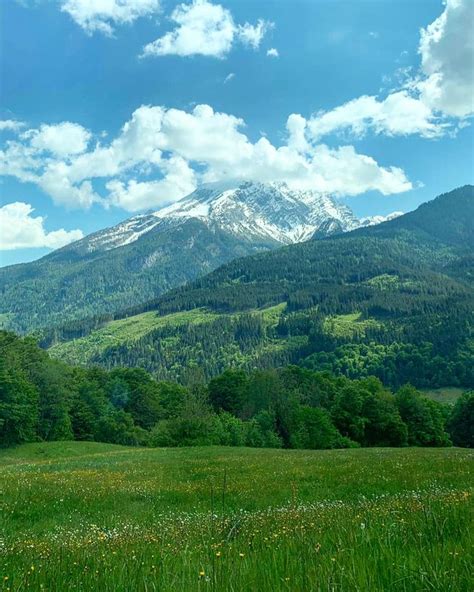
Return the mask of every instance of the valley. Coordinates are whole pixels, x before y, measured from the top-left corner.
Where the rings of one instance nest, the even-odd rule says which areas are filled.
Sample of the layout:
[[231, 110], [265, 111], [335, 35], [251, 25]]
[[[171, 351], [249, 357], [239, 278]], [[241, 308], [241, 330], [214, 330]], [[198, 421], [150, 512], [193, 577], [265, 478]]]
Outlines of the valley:
[[474, 0], [412, 0], [408, 2], [341, 0], [0, 0], [0, 592], [473, 592], [474, 346], [474, 43]]

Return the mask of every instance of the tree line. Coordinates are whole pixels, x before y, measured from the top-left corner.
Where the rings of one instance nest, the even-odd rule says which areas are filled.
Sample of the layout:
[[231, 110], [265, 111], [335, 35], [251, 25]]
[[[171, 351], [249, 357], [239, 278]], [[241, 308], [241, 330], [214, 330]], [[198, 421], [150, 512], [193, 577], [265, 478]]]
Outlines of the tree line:
[[230, 368], [207, 382], [203, 381], [198, 369], [186, 387], [176, 383], [156, 380], [145, 370], [138, 368], [116, 368], [112, 370], [72, 367], [50, 358], [31, 337], [21, 338], [12, 333], [0, 331], [0, 446], [10, 446], [25, 442], [61, 440], [92, 440], [126, 445], [171, 446], [220, 445], [317, 449], [368, 446], [473, 446], [474, 393], [465, 393], [452, 408], [427, 399], [412, 386], [406, 385], [393, 392], [386, 388], [378, 378], [370, 377], [355, 380], [291, 365], [276, 369], [247, 371]]

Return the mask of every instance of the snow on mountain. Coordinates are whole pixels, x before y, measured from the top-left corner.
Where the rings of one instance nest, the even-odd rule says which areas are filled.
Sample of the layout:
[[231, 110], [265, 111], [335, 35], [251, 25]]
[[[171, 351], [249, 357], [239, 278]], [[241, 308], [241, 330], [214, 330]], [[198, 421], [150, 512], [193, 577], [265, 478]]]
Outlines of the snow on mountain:
[[404, 215], [404, 212], [399, 211], [395, 211], [385, 216], [379, 215], [363, 218], [360, 221], [360, 226], [362, 227], [373, 226], [384, 222], [389, 221]]
[[87, 252], [101, 250], [106, 251], [132, 243], [161, 223], [153, 214], [146, 214], [133, 217], [111, 228], [102, 230], [90, 235], [81, 241], [86, 247]]
[[326, 235], [332, 232], [349, 230], [358, 226], [358, 222], [348, 208], [338, 204], [328, 196], [310, 191], [293, 191], [286, 184], [280, 183], [265, 184], [259, 183], [244, 183], [236, 188], [223, 190], [218, 186], [204, 186], [177, 203], [156, 212], [155, 216], [161, 219], [170, 219], [194, 217], [203, 220], [210, 226], [215, 226], [232, 234], [251, 240], [260, 240], [288, 244], [307, 240], [316, 233], [320, 232]]
[[220, 229], [243, 240], [270, 246], [283, 245], [304, 241], [316, 236], [325, 236], [338, 232], [345, 232], [366, 225], [377, 223], [374, 218], [369, 222], [363, 223], [357, 219], [348, 207], [337, 202], [329, 196], [313, 191], [296, 191], [291, 189], [284, 183], [259, 183], [247, 182], [235, 187], [216, 184], [210, 184], [201, 187], [188, 196], [177, 202], [155, 212], [136, 216], [112, 228], [101, 231], [87, 237], [80, 242], [87, 252], [106, 251], [132, 243], [148, 232], [159, 232], [162, 227], [178, 226], [190, 219], [199, 219], [211, 229]]

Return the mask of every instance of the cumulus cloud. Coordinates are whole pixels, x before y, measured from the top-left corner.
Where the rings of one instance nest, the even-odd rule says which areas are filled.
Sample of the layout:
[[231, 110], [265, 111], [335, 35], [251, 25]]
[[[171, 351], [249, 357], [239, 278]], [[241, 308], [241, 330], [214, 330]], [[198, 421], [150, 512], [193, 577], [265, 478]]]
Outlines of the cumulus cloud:
[[63, 122], [57, 125], [43, 125], [37, 130], [31, 130], [25, 133], [24, 137], [29, 138], [32, 148], [51, 152], [56, 155], [62, 157], [81, 153], [85, 151], [91, 137], [91, 133], [80, 125], [69, 122]]
[[170, 17], [176, 26], [174, 30], [146, 45], [143, 49], [142, 57], [171, 55], [186, 56], [200, 55], [224, 58], [230, 51], [237, 40], [256, 49], [259, 45], [265, 33], [272, 24], [260, 19], [256, 25], [246, 24], [237, 26], [230, 11], [219, 4], [214, 4], [206, 0], [193, 0], [192, 4], [181, 4], [176, 7]]
[[474, 21], [474, 2], [470, 0], [447, 0], [442, 14], [425, 29], [422, 29], [419, 50], [421, 56], [423, 73], [427, 77], [419, 85], [422, 101], [429, 106], [446, 114], [457, 117], [465, 117], [474, 113], [474, 38], [472, 28]]
[[373, 96], [363, 96], [348, 102], [330, 111], [318, 113], [309, 120], [308, 125], [310, 131], [314, 138], [319, 138], [331, 133], [346, 131], [359, 138], [370, 131], [376, 134], [385, 134], [391, 136], [417, 134], [427, 138], [439, 136], [444, 132], [445, 124], [441, 123], [431, 109], [420, 100], [412, 96], [405, 90], [389, 94], [384, 100], [379, 100]]
[[40, 216], [31, 216], [34, 210], [31, 205], [23, 202], [15, 202], [7, 204], [0, 208], [0, 250], [12, 250], [24, 248], [37, 248], [44, 247], [56, 249], [72, 242], [80, 239], [84, 236], [81, 230], [77, 230], [67, 231], [63, 229], [47, 232], [44, 227], [44, 218]]
[[164, 163], [163, 170], [164, 175], [162, 179], [151, 181], [139, 182], [133, 179], [125, 183], [114, 179], [106, 184], [109, 192], [109, 200], [111, 204], [131, 212], [135, 212], [153, 207], [159, 207], [165, 204], [178, 200], [184, 196], [190, 194], [196, 187], [196, 173], [183, 158], [173, 157]]
[[11, 131], [15, 132], [19, 130], [25, 126], [23, 122], [15, 120], [0, 120], [0, 131]]
[[[89, 132], [85, 134], [84, 141], [70, 144], [68, 150], [43, 134], [45, 126], [25, 132], [18, 140], [6, 142], [5, 150], [0, 152], [0, 170], [25, 182], [35, 183], [58, 204], [85, 209], [96, 201], [107, 207], [113, 205], [133, 212], [173, 202], [191, 192], [199, 183], [218, 181], [284, 181], [294, 188], [313, 189], [338, 195], [356, 195], [373, 189], [386, 195], [411, 189], [411, 184], [402, 169], [382, 166], [369, 156], [357, 153], [353, 146], [342, 146], [335, 149], [316, 142], [307, 121], [301, 115], [293, 114], [287, 120], [287, 140], [277, 147], [264, 137], [253, 143], [244, 132], [245, 121], [233, 115], [214, 111], [209, 105], [197, 105], [192, 111], [145, 105], [136, 110], [117, 136], [106, 145], [99, 144], [85, 151]], [[94, 188], [95, 179], [103, 179], [108, 193], [101, 197]]]
[[317, 113], [309, 120], [308, 127], [314, 138], [320, 138], [331, 133], [346, 132], [359, 137], [369, 132], [391, 136], [416, 134], [428, 138], [438, 137], [453, 130], [457, 122], [452, 118], [466, 118], [474, 113], [474, 44], [471, 25], [474, 21], [474, 2], [470, 0], [446, 0], [443, 14], [421, 32], [419, 51], [421, 58], [419, 74], [405, 81], [400, 89], [390, 92], [383, 100], [373, 96], [361, 96], [334, 109]]
[[269, 57], [279, 58], [279, 51], [275, 48], [271, 48], [269, 50], [268, 48], [266, 55]]
[[89, 34], [96, 32], [100, 32], [110, 36], [114, 33], [114, 26], [133, 23], [137, 18], [148, 16], [159, 11], [160, 7], [160, 0], [62, 0], [61, 5], [61, 10], [68, 13], [77, 24], [81, 27]]

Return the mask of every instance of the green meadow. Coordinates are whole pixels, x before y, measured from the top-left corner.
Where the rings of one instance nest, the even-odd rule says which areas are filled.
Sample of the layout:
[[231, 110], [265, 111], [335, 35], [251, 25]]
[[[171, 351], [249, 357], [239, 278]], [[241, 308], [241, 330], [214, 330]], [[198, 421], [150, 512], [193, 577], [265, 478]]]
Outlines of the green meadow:
[[72, 590], [107, 592], [132, 591], [219, 591], [423, 592], [472, 592], [472, 451], [467, 449], [382, 448], [317, 451], [223, 448], [142, 449], [87, 442], [33, 443], [0, 451], [0, 590], [7, 592], [30, 590], [61, 592]]

